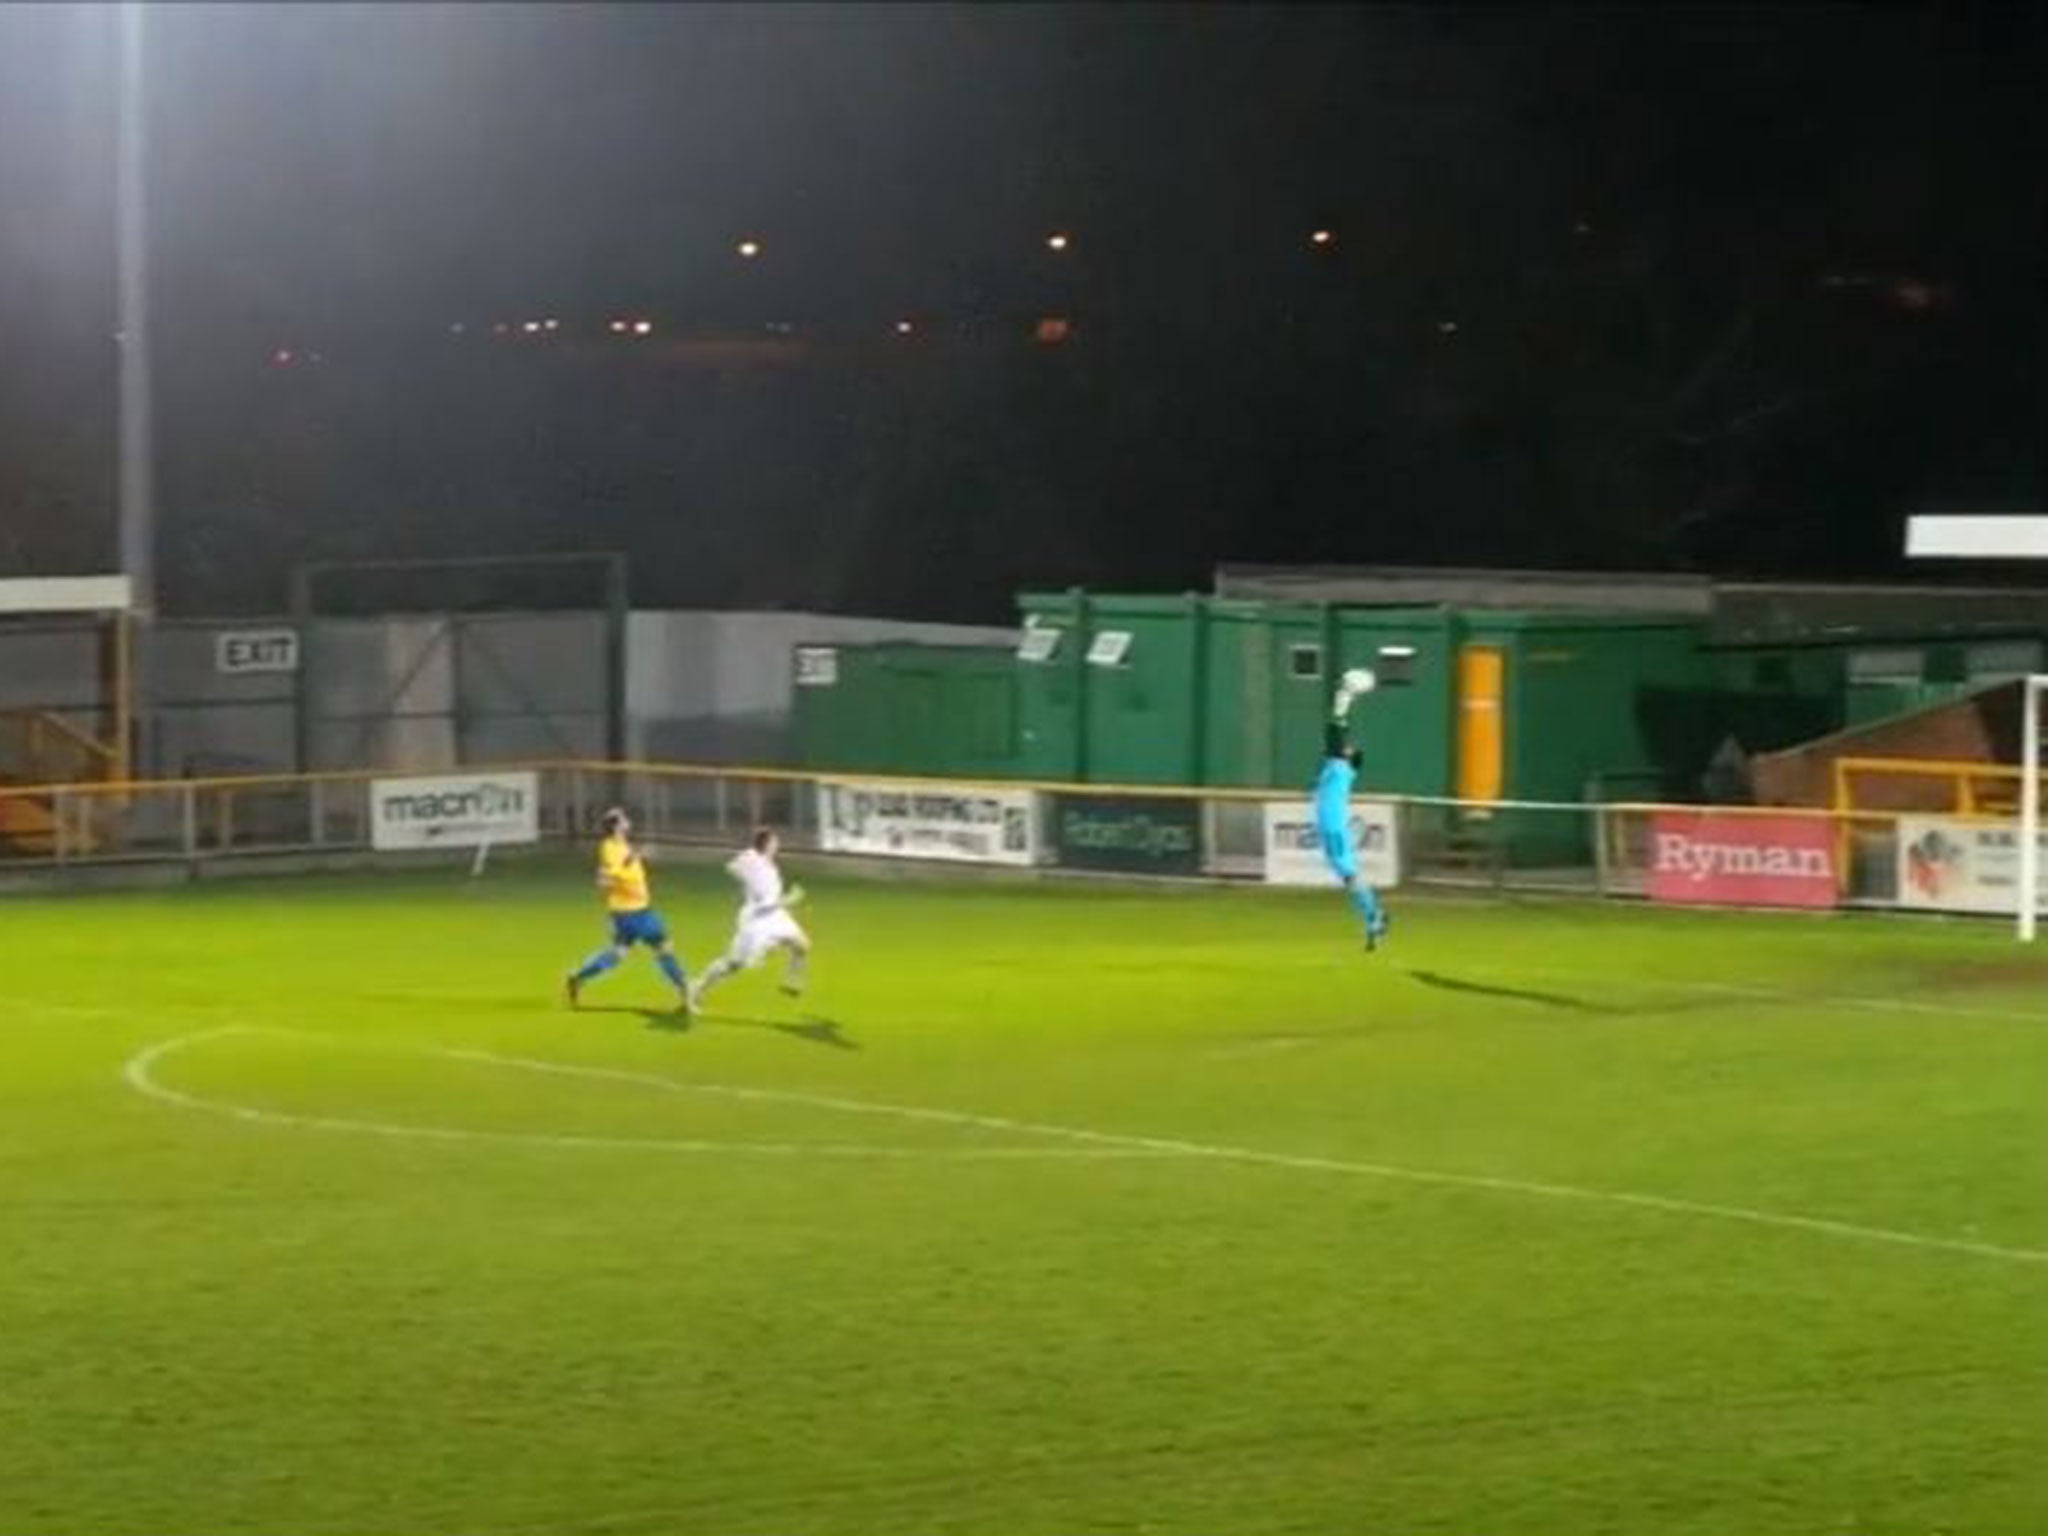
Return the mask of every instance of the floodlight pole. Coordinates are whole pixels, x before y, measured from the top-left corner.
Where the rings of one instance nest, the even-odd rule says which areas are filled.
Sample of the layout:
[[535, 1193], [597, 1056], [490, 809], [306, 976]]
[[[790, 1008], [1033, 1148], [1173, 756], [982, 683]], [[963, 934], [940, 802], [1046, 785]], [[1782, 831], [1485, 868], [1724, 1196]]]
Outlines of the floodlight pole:
[[119, 567], [131, 582], [131, 611], [146, 619], [155, 611], [155, 522], [150, 345], [147, 272], [146, 100], [144, 62], [145, 5], [139, 0], [125, 0], [118, 11], [119, 39], [117, 166], [118, 363], [119, 367], [118, 448]]

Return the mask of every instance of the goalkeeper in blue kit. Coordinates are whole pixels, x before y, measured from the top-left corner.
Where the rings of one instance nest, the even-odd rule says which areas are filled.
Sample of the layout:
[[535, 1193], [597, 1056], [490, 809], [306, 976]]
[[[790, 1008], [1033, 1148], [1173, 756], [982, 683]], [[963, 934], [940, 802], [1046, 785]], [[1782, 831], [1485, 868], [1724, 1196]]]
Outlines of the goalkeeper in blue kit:
[[1362, 755], [1348, 735], [1348, 713], [1355, 698], [1375, 686], [1374, 674], [1363, 668], [1345, 674], [1335, 696], [1332, 717], [1325, 727], [1324, 753], [1314, 789], [1314, 819], [1324, 858], [1344, 888], [1350, 903], [1364, 924], [1367, 950], [1375, 949], [1388, 932], [1389, 921], [1375, 889], [1361, 880], [1348, 805]]

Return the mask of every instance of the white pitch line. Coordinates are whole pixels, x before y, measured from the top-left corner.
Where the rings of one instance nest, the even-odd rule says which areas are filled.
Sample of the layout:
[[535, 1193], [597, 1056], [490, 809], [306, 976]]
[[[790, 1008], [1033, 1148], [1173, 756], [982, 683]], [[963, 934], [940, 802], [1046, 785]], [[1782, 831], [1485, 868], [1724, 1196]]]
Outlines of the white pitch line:
[[1932, 1236], [1826, 1218], [1781, 1213], [1648, 1194], [1266, 1151], [1177, 1139], [1103, 1132], [1040, 1122], [798, 1093], [697, 1084], [599, 1068], [586, 1068], [480, 1052], [450, 1052], [463, 1058], [571, 1076], [621, 1077], [670, 1085], [678, 1092], [706, 1091], [732, 1097], [805, 1104], [831, 1110], [905, 1117], [1198, 1158], [1489, 1191], [1547, 1199], [1611, 1204], [1834, 1236], [2032, 1264], [2048, 1264], [2048, 1252]]
[[[402, 1139], [462, 1143], [487, 1143], [589, 1149], [640, 1150], [696, 1154], [740, 1153], [781, 1157], [823, 1156], [836, 1158], [990, 1160], [1021, 1159], [1107, 1160], [1170, 1155], [1133, 1148], [1017, 1147], [924, 1148], [825, 1143], [650, 1138], [488, 1130], [297, 1114], [201, 1097], [164, 1085], [152, 1073], [162, 1059], [209, 1038], [264, 1032], [249, 1026], [231, 1026], [184, 1035], [146, 1048], [124, 1062], [123, 1079], [143, 1096], [179, 1107], [247, 1122]], [[492, 1060], [469, 1052], [418, 1052], [457, 1059]], [[684, 1092], [686, 1086], [648, 1075], [639, 1080]], [[493, 1063], [501, 1066], [532, 1065], [507, 1059]], [[633, 1078], [638, 1074], [605, 1074]]]
[[[1171, 1138], [1104, 1132], [1043, 1122], [812, 1094], [684, 1082], [643, 1073], [556, 1063], [484, 1052], [446, 1050], [425, 1053], [549, 1074], [635, 1083], [677, 1093], [707, 1093], [734, 1099], [795, 1104], [831, 1110], [957, 1125], [1074, 1142], [1096, 1148], [1169, 1155], [1515, 1195], [1531, 1198], [1617, 1206], [2035, 1265], [2048, 1265], [2048, 1251], [1947, 1238], [1844, 1221], [1634, 1192], [1261, 1150]], [[165, 1088], [148, 1075], [152, 1062], [192, 1043], [225, 1034], [262, 1032], [244, 1026], [198, 1032], [139, 1051], [124, 1067], [124, 1076], [139, 1091], [167, 1101], [247, 1119], [278, 1120], [277, 1113], [209, 1103]], [[459, 1132], [442, 1128], [419, 1131], [437, 1140], [531, 1140], [520, 1133]], [[308, 1117], [283, 1117], [285, 1123], [365, 1130], [374, 1122], [330, 1122]], [[591, 1138], [549, 1137], [546, 1144], [621, 1146], [635, 1143]], [[708, 1143], [702, 1149], [745, 1150], [748, 1144]], [[674, 1149], [682, 1143], [655, 1142], [648, 1145]], [[375, 1134], [417, 1134], [388, 1128]], [[979, 1149], [1017, 1154], [1025, 1149]]]

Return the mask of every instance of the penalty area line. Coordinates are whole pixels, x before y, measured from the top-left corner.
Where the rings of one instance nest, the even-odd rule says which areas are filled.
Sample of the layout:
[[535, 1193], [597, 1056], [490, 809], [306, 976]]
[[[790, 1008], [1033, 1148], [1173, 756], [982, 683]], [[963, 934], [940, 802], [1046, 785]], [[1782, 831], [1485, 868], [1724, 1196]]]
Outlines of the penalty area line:
[[[896, 1147], [858, 1143], [780, 1142], [743, 1139], [696, 1139], [494, 1130], [294, 1113], [197, 1095], [163, 1084], [153, 1070], [164, 1059], [210, 1039], [261, 1033], [328, 1039], [301, 1031], [270, 1030], [251, 1026], [228, 1026], [179, 1036], [138, 1051], [122, 1065], [123, 1081], [140, 1095], [175, 1107], [248, 1123], [371, 1136], [381, 1139], [696, 1154], [733, 1153], [785, 1158], [820, 1157], [844, 1159], [986, 1161], [1021, 1160], [1122, 1160], [1169, 1155], [1135, 1149], [1029, 1146], [989, 1147]], [[607, 1073], [684, 1092], [684, 1085], [649, 1075]], [[490, 1062], [491, 1058], [467, 1052], [415, 1051], [403, 1053]], [[491, 1064], [514, 1065], [506, 1059]]]
[[670, 1090], [793, 1103], [837, 1111], [905, 1117], [1170, 1155], [1516, 1195], [1529, 1198], [1617, 1206], [1794, 1231], [2021, 1263], [2048, 1265], [2048, 1252], [1929, 1235], [1838, 1220], [1649, 1194], [1381, 1163], [1282, 1153], [1181, 1139], [1105, 1132], [1034, 1121], [791, 1092], [684, 1083], [654, 1075], [584, 1067], [481, 1052], [447, 1053], [527, 1070], [574, 1076], [621, 1077], [646, 1083], [662, 1083]]
[[[1557, 1202], [1608, 1206], [2036, 1266], [2048, 1266], [2048, 1251], [1905, 1231], [1841, 1220], [1646, 1193], [1257, 1149], [1177, 1138], [1100, 1131], [1046, 1122], [808, 1093], [696, 1083], [620, 1069], [587, 1067], [472, 1050], [426, 1049], [419, 1054], [550, 1075], [629, 1083], [677, 1094], [696, 1094], [974, 1128], [1066, 1142], [1111, 1155], [1159, 1155], [1476, 1191]], [[824, 1144], [680, 1141], [479, 1131], [295, 1115], [201, 1098], [161, 1084], [151, 1070], [160, 1060], [208, 1039], [275, 1032], [251, 1026], [230, 1026], [181, 1035], [138, 1051], [123, 1064], [122, 1077], [137, 1093], [169, 1104], [247, 1121], [437, 1141], [520, 1143], [556, 1146], [880, 1157], [1034, 1156], [1050, 1150], [1033, 1148], [824, 1150]]]

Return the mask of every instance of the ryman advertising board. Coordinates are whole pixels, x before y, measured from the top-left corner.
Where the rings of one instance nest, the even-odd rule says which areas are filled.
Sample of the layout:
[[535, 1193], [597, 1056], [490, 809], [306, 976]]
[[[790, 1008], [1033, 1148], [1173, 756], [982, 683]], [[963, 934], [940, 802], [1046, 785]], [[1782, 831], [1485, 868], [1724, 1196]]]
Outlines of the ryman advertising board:
[[1647, 888], [1652, 900], [1688, 904], [1825, 908], [1836, 905], [1838, 892], [1834, 828], [1825, 817], [1670, 810], [1656, 812], [1652, 819]]

